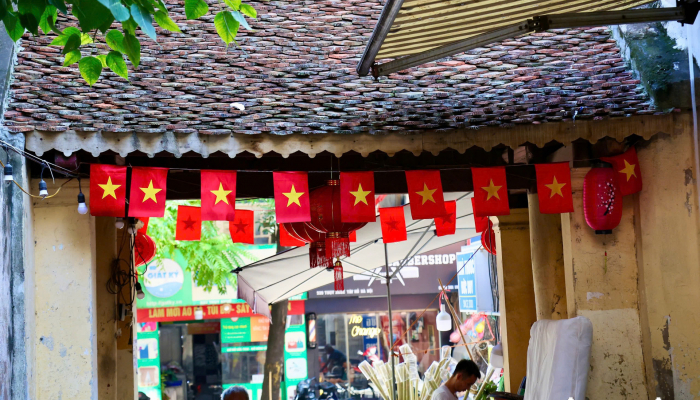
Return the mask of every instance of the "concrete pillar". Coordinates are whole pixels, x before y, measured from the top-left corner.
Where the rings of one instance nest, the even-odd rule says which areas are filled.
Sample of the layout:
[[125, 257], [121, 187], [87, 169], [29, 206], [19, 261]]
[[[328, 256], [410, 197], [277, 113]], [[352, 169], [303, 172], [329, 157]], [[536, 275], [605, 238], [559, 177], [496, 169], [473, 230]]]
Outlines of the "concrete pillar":
[[[587, 392], [586, 397], [592, 399], [647, 399], [643, 366], [642, 347], [638, 306], [639, 293], [637, 287], [638, 274], [635, 244], [634, 207], [633, 196], [627, 196], [623, 202], [623, 214], [621, 224], [609, 235], [596, 235], [585, 221], [583, 213], [582, 190], [584, 177], [589, 168], [572, 169], [572, 187], [575, 212], [568, 214], [561, 214], [568, 315], [572, 317], [581, 315], [591, 319], [593, 326], [593, 336]], [[607, 263], [605, 256], [607, 250]]]
[[700, 299], [700, 211], [698, 207], [698, 173], [694, 165], [694, 147], [691, 133], [687, 129], [683, 134], [672, 136], [659, 136], [643, 147], [637, 147], [644, 188], [638, 195], [635, 225], [637, 229], [637, 253], [639, 269], [640, 304], [644, 357], [650, 399], [685, 399], [698, 398], [700, 391], [700, 338], [698, 332], [700, 317], [698, 310]]
[[530, 239], [530, 245], [534, 287], [537, 316], [537, 320], [546, 319], [557, 320], [567, 318], [567, 306], [563, 251], [561, 224], [561, 218], [559, 214], [540, 214], [539, 209], [539, 202], [537, 193], [529, 193], [528, 200]]
[[[65, 185], [58, 195], [47, 200], [33, 199], [34, 231], [34, 268], [35, 296], [34, 300], [35, 326], [34, 359], [29, 361], [34, 367], [34, 392], [37, 400], [72, 399], [97, 399], [98, 388], [97, 381], [96, 289], [95, 224], [90, 215], [79, 215], [77, 211], [77, 180]], [[50, 194], [54, 192], [65, 181], [57, 180], [55, 185], [47, 178]], [[35, 179], [30, 187], [36, 188], [38, 183]]]
[[[136, 380], [136, 374], [137, 370], [134, 355], [134, 348], [136, 344], [136, 324], [132, 324], [132, 316], [128, 315], [124, 321], [119, 321], [117, 324], [120, 334], [117, 340], [117, 392], [116, 399], [121, 400], [138, 399], [138, 394]], [[118, 231], [118, 256], [120, 260], [119, 268], [128, 271], [128, 266], [130, 262], [129, 240], [130, 239], [126, 228]], [[123, 287], [120, 299], [131, 299], [133, 287]], [[132, 343], [128, 343], [130, 338]], [[135, 308], [136, 307], [132, 307], [132, 312]]]
[[499, 300], [501, 331], [504, 355], [505, 383], [505, 391], [510, 392], [517, 391], [522, 379], [526, 375], [527, 361], [527, 353], [530, 335], [530, 328], [536, 320], [536, 310], [530, 252], [530, 233], [528, 223], [528, 209], [513, 209], [509, 216], [492, 217], [497, 247]]
[[98, 395], [100, 400], [117, 400], [117, 342], [116, 338], [117, 322], [117, 312], [116, 295], [109, 292], [107, 286], [112, 274], [112, 268], [115, 262], [117, 241], [116, 237], [115, 218], [97, 217], [95, 221], [96, 241], [96, 303], [97, 343], [97, 357]]

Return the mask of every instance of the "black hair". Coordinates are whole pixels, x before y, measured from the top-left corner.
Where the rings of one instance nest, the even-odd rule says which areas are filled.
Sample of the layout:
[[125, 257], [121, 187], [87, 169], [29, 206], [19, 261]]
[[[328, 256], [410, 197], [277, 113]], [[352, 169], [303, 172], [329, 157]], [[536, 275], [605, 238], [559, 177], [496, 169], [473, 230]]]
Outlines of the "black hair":
[[471, 360], [461, 360], [457, 365], [454, 370], [453, 375], [454, 376], [459, 373], [461, 373], [465, 376], [474, 376], [478, 379], [482, 378], [481, 377], [481, 373], [476, 363]]
[[245, 396], [244, 399], [249, 399], [248, 393], [245, 388], [244, 388], [240, 386], [234, 386], [226, 389], [221, 395], [221, 399], [224, 400], [233, 399], [233, 395], [236, 394], [240, 394]]

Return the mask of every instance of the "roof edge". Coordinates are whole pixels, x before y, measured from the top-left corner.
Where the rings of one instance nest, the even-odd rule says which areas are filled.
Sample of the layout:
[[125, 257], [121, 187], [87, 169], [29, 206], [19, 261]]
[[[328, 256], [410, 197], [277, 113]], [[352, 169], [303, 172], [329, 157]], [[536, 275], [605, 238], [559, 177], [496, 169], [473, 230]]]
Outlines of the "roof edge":
[[299, 151], [313, 158], [321, 152], [329, 152], [339, 157], [352, 150], [366, 156], [378, 150], [392, 156], [401, 151], [408, 151], [416, 155], [426, 151], [436, 155], [449, 148], [462, 153], [475, 145], [487, 151], [500, 144], [514, 149], [527, 142], [540, 147], [553, 141], [566, 144], [581, 138], [593, 143], [607, 136], [620, 141], [633, 134], [648, 139], [659, 133], [674, 135], [680, 134], [691, 125], [691, 114], [685, 112], [657, 115], [638, 115], [625, 118], [611, 118], [600, 121], [586, 120], [520, 125], [508, 129], [495, 127], [477, 129], [461, 128], [385, 134], [331, 134], [317, 135], [293, 134], [289, 135], [257, 134], [206, 135], [202, 134], [148, 133], [83, 132], [77, 131], [54, 132], [32, 131], [25, 133], [26, 148], [39, 156], [53, 149], [57, 150], [68, 156], [77, 151], [84, 150], [96, 157], [107, 151], [113, 151], [124, 157], [138, 150], [152, 157], [165, 151], [178, 158], [189, 152], [196, 152], [206, 159], [211, 153], [222, 152], [232, 158], [241, 153], [248, 152], [259, 158], [272, 151], [286, 157]]

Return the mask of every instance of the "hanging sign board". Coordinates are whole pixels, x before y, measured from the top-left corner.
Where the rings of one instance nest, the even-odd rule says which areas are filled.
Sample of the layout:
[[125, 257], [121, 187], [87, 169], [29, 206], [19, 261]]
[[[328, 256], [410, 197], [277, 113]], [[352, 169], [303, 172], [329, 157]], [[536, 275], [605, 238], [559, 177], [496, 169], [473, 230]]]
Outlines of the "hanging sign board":
[[[200, 308], [203, 314], [203, 319], [212, 319], [233, 318], [248, 317], [255, 316], [248, 304], [240, 300], [236, 300], [236, 303], [228, 304], [197, 306], [172, 307], [152, 308], [137, 308], [137, 320], [140, 322], [148, 322], [152, 321], [163, 322], [186, 321], [195, 319], [194, 315], [195, 309]], [[304, 300], [288, 301], [288, 315], [299, 315], [304, 314], [305, 310]]]

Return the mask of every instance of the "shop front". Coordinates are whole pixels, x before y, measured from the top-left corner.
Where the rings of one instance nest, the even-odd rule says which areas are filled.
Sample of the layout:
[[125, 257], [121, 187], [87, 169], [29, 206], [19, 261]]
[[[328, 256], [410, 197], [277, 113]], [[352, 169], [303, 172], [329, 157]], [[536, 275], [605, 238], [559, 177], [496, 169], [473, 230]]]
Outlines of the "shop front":
[[[439, 360], [439, 347], [449, 343], [449, 332], [442, 333], [437, 330], [435, 321], [439, 308], [437, 296], [440, 290], [439, 278], [448, 290], [456, 292], [458, 288], [457, 272], [459, 268], [457, 255], [469, 241], [463, 241], [412, 257], [390, 282], [393, 337], [389, 339], [389, 322], [386, 280], [378, 277], [386, 274], [385, 268], [378, 268], [365, 275], [357, 275], [345, 278], [345, 291], [335, 291], [332, 284], [309, 292], [309, 299], [306, 303], [307, 318], [315, 320], [316, 343], [312, 343], [317, 351], [309, 351], [309, 376], [345, 385], [350, 394], [374, 398], [367, 381], [358, 368], [362, 361], [387, 361], [391, 343], [409, 344], [418, 358], [419, 373], [423, 373], [435, 361]], [[345, 360], [340, 371], [336, 362], [328, 362], [327, 346], [341, 353]], [[399, 266], [398, 262], [390, 265], [390, 272], [394, 272]]]

